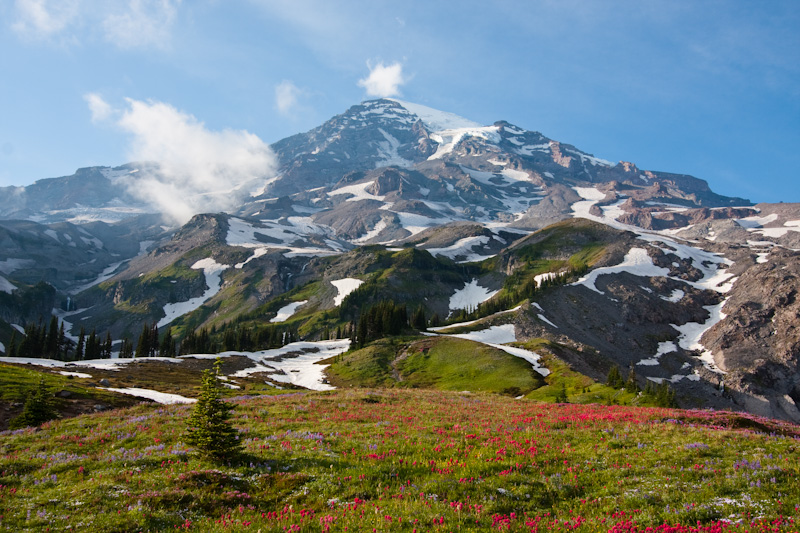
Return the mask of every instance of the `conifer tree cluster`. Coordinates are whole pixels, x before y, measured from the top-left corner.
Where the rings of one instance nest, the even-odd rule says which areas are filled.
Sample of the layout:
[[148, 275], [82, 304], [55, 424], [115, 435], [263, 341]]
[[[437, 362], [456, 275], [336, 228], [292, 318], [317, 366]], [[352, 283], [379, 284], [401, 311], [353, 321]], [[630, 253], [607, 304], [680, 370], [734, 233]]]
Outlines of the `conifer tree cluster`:
[[113, 344], [111, 335], [108, 331], [104, 339], [99, 336], [94, 329], [87, 337], [86, 331], [82, 327], [77, 343], [66, 337], [64, 322], [59, 323], [56, 316], [51, 316], [48, 326], [40, 319], [38, 323], [27, 324], [24, 329], [24, 334], [20, 340], [15, 329], [12, 334], [6, 353], [8, 357], [46, 358], [66, 361], [110, 358]]
[[387, 301], [383, 301], [362, 311], [358, 319], [356, 337], [356, 343], [359, 348], [364, 346], [367, 342], [378, 339], [386, 335], [399, 335], [408, 325], [408, 318], [406, 306], [396, 304], [391, 300]]
[[160, 345], [158, 328], [156, 323], [151, 324], [145, 323], [137, 343], [135, 354], [135, 358], [150, 357], [155, 357], [158, 353], [159, 347]]
[[202, 391], [189, 419], [186, 434], [186, 442], [195, 447], [199, 454], [216, 460], [233, 458], [241, 452], [241, 445], [238, 430], [230, 424], [230, 419], [233, 405], [222, 401], [220, 380], [222, 359], [217, 359], [212, 370], [207, 368], [202, 374]]
[[300, 339], [296, 327], [292, 326], [270, 324], [253, 326], [237, 323], [227, 323], [219, 329], [215, 327], [189, 331], [180, 342], [180, 354], [184, 355], [195, 353], [217, 353], [225, 351], [254, 351], [278, 348]]
[[[648, 379], [648, 381], [643, 392], [649, 401], [660, 407], [677, 407], [675, 392], [666, 380], [657, 385]], [[623, 378], [622, 374], [618, 366], [612, 366], [607, 377], [607, 385], [616, 389], [620, 389], [624, 388], [631, 392], [641, 392], [636, 380], [635, 368], [632, 363], [627, 380]]]

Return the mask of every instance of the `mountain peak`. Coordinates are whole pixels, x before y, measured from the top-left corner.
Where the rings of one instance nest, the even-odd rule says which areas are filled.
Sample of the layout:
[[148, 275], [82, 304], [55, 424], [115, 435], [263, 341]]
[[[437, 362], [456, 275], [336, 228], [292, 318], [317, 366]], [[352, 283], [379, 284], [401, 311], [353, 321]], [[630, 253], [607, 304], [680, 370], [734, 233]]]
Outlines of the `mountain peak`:
[[481, 127], [483, 125], [455, 114], [434, 109], [423, 105], [411, 103], [394, 99], [384, 99], [396, 103], [415, 115], [433, 132], [445, 130], [471, 128]]

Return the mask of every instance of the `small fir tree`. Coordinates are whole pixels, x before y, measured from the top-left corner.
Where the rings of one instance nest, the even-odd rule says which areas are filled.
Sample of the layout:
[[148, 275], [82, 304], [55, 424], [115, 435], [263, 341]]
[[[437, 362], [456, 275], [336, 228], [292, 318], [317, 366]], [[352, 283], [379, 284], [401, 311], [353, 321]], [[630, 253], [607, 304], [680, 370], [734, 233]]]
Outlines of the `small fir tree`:
[[221, 374], [221, 360], [217, 359], [212, 370], [208, 369], [203, 372], [202, 379], [202, 391], [200, 397], [194, 407], [188, 423], [186, 442], [195, 447], [200, 454], [216, 460], [229, 459], [241, 452], [241, 445], [237, 429], [230, 425], [229, 421], [233, 407], [222, 400], [221, 395], [221, 389], [218, 378]]
[[565, 382], [561, 382], [561, 387], [555, 398], [556, 403], [567, 403], [568, 399], [566, 389]]
[[43, 423], [58, 417], [58, 413], [53, 405], [51, 393], [45, 384], [44, 378], [40, 378], [38, 386], [29, 392], [21, 414], [9, 421], [9, 429], [17, 429], [30, 426], [37, 426]]
[[640, 391], [638, 384], [636, 372], [634, 363], [630, 363], [629, 372], [628, 377], [624, 385], [625, 389], [630, 392], [636, 393]]
[[607, 379], [607, 384], [611, 387], [617, 389], [621, 389], [624, 385], [622, 375], [618, 366], [614, 365], [610, 370]]

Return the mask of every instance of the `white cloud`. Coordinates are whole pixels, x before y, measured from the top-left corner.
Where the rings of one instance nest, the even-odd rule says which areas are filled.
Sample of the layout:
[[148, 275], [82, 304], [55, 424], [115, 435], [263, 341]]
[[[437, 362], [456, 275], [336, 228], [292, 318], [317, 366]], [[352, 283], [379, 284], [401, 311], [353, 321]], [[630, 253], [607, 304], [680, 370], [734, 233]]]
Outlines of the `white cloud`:
[[236, 207], [250, 190], [246, 185], [250, 182], [272, 176], [276, 167], [276, 157], [267, 144], [255, 135], [242, 130], [211, 131], [193, 116], [182, 112], [167, 103], [127, 99], [127, 108], [116, 111], [95, 93], [85, 97], [94, 118], [96, 109], [103, 116], [120, 115], [115, 124], [132, 137], [127, 156], [133, 161], [151, 162], [155, 165], [143, 165], [139, 172], [130, 175], [127, 185], [129, 192], [157, 209], [173, 222], [184, 223], [197, 213], [228, 211]]
[[169, 41], [171, 28], [177, 13], [177, 7], [182, 0], [130, 0], [121, 11], [109, 13], [104, 17], [103, 26], [106, 39], [121, 48], [156, 47], [164, 47]]
[[89, 93], [83, 96], [88, 105], [92, 116], [92, 122], [102, 122], [107, 120], [111, 117], [113, 110], [111, 106], [97, 93]]
[[77, 16], [79, 4], [77, 0], [59, 0], [55, 1], [41, 0], [16, 0], [15, 5], [18, 18], [12, 26], [14, 30], [22, 35], [29, 37], [45, 38], [57, 34], [66, 28]]
[[278, 111], [284, 115], [288, 115], [292, 113], [298, 105], [298, 98], [302, 95], [302, 90], [297, 87], [292, 81], [284, 80], [275, 87], [275, 104]]
[[387, 97], [399, 95], [399, 89], [406, 81], [402, 73], [403, 66], [398, 61], [389, 65], [384, 65], [382, 61], [373, 67], [367, 63], [370, 73], [368, 77], [358, 81], [358, 85], [365, 88], [368, 96], [383, 97]]

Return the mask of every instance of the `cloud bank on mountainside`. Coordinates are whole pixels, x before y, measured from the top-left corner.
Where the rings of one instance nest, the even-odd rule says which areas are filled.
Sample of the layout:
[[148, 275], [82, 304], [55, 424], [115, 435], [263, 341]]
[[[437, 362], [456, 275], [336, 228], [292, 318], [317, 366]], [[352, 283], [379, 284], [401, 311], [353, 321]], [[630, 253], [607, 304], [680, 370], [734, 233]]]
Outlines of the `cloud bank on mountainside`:
[[255, 135], [243, 130], [212, 131], [196, 118], [162, 102], [127, 100], [127, 108], [123, 110], [112, 109], [99, 95], [92, 94], [85, 96], [94, 121], [98, 122], [114, 118], [114, 124], [131, 136], [128, 155], [131, 161], [154, 162], [127, 178], [126, 185], [130, 193], [153, 207], [174, 223], [182, 224], [198, 213], [227, 211], [236, 207], [249, 192], [246, 185], [253, 180], [271, 176], [277, 167], [276, 157], [268, 145]]

